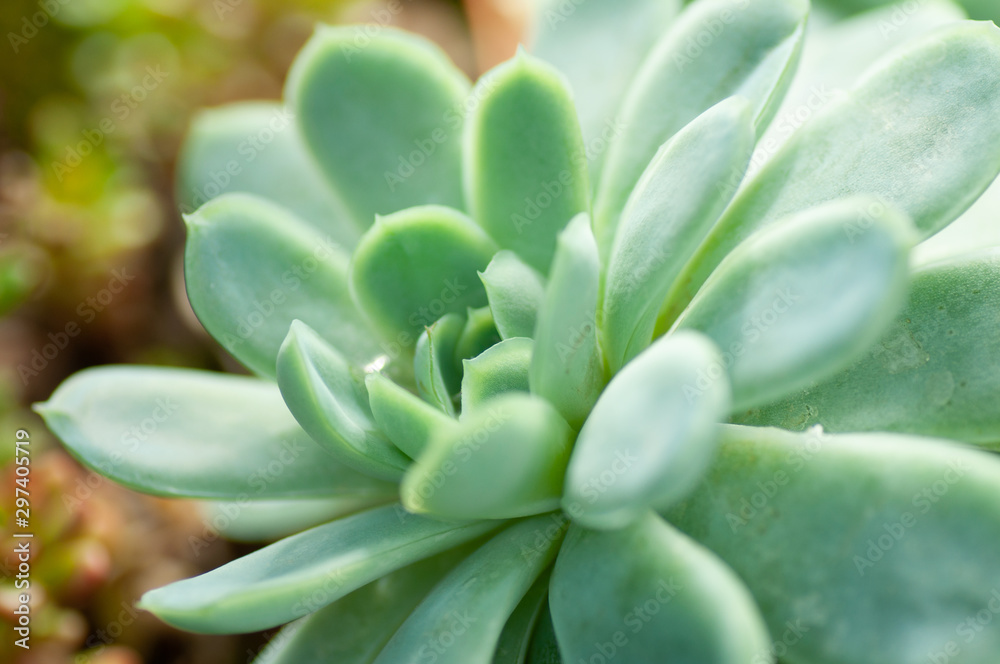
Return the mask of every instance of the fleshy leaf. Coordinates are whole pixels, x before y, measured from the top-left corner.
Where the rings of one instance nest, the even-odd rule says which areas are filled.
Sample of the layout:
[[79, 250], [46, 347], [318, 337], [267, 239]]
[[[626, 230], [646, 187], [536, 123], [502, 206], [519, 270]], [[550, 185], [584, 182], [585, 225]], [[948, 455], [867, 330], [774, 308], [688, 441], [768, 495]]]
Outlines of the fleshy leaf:
[[406, 567], [374, 581], [295, 623], [290, 624], [272, 640], [253, 664], [308, 664], [325, 662], [351, 664], [371, 664], [398, 628], [431, 590], [468, 552], [468, 544]]
[[767, 126], [792, 78], [800, 49], [809, 5], [805, 0], [702, 0], [687, 7], [674, 22], [644, 63], [630, 87], [619, 115], [623, 128], [611, 143], [602, 172], [594, 212], [595, 235], [603, 254], [610, 246], [618, 219], [634, 186], [660, 146], [681, 129], [709, 108], [731, 96], [742, 96], [750, 101], [758, 135]]
[[991, 664], [1000, 650], [1000, 631], [979, 631], [975, 640], [962, 639], [961, 626], [993, 604], [1000, 579], [994, 546], [1000, 535], [1000, 462], [993, 455], [947, 442], [887, 434], [853, 435], [794, 434], [775, 429], [726, 425], [721, 451], [702, 487], [685, 502], [667, 513], [670, 521], [725, 560], [746, 582], [775, 637], [794, 626], [795, 632], [781, 644], [782, 661], [821, 664], [912, 664], [948, 649], [960, 649], [963, 664]]
[[587, 215], [578, 215], [559, 236], [556, 254], [536, 328], [536, 342], [530, 370], [531, 391], [550, 401], [571, 425], [578, 427], [587, 416], [605, 384], [604, 366], [597, 340], [596, 314], [599, 289], [600, 272], [599, 258]]
[[913, 274], [909, 300], [903, 311], [867, 356], [843, 372], [790, 398], [737, 416], [741, 422], [801, 429], [818, 423], [830, 431], [892, 431], [944, 437], [993, 446], [1000, 444], [1000, 409], [997, 404], [1000, 383], [1000, 249], [993, 250], [926, 267]]
[[[277, 102], [244, 102], [201, 111], [193, 120], [179, 157], [178, 176], [178, 196], [184, 213], [189, 214], [208, 201], [226, 192], [239, 192], [255, 194], [281, 205], [323, 234], [330, 234], [336, 242], [346, 247], [354, 247], [362, 230], [331, 189], [312, 161], [302, 140], [293, 112]], [[365, 227], [372, 221], [365, 218]]]
[[437, 408], [418, 397], [379, 373], [371, 373], [366, 378], [366, 385], [372, 414], [379, 428], [403, 453], [415, 459], [423, 452], [431, 436], [436, 432], [454, 425], [454, 419], [444, 414]]
[[425, 327], [447, 313], [465, 313], [468, 307], [481, 307], [487, 304], [485, 290], [476, 273], [487, 266], [497, 248], [481, 229], [459, 211], [437, 206], [421, 206], [378, 218], [374, 226], [362, 237], [351, 259], [350, 285], [355, 301], [387, 339], [398, 342], [402, 346], [411, 346]]
[[288, 212], [263, 199], [245, 194], [228, 194], [211, 201], [186, 218], [188, 233], [185, 251], [185, 276], [189, 301], [202, 324], [223, 347], [255, 373], [273, 379], [277, 354], [293, 319], [302, 320], [335, 342], [351, 363], [363, 367], [381, 351], [362, 315], [356, 308], [348, 293], [347, 254], [328, 236], [321, 235]]
[[515, 337], [500, 342], [473, 359], [464, 361], [461, 393], [463, 418], [490, 399], [504, 393], [520, 391], [526, 393], [530, 391], [528, 375], [534, 343], [531, 339]]
[[562, 659], [555, 632], [550, 609], [550, 602], [547, 600], [537, 623], [525, 664], [564, 664]]
[[555, 557], [564, 533], [564, 520], [551, 536], [546, 532], [555, 516], [541, 516], [519, 522], [503, 530], [465, 560], [437, 585], [400, 628], [377, 658], [374, 664], [398, 664], [426, 661], [429, 657], [441, 664], [491, 664], [498, 640], [508, 618], [545, 568]]
[[464, 103], [470, 83], [435, 45], [422, 38], [382, 26], [373, 37], [358, 26], [334, 28], [322, 25], [297, 57], [287, 79], [286, 98], [296, 112], [305, 142], [332, 186], [363, 225], [371, 224], [376, 214], [389, 214], [416, 205], [435, 204], [463, 209], [461, 149]]
[[273, 384], [255, 379], [200, 371], [150, 367], [124, 366], [85, 369], [65, 381], [45, 403], [34, 406], [71, 453], [85, 465], [130, 488], [157, 495], [221, 499], [260, 500], [291, 497], [320, 497], [333, 496], [377, 498], [394, 495], [395, 486], [360, 474], [336, 461], [308, 437], [293, 419]]
[[550, 574], [544, 571], [522, 599], [507, 621], [499, 637], [491, 664], [524, 664], [528, 654], [538, 619], [547, 606], [547, 597]]
[[456, 362], [475, 357], [501, 341], [489, 307], [483, 307], [475, 309], [468, 309], [466, 313], [466, 321], [455, 348], [455, 358]]
[[757, 229], [786, 216], [830, 200], [856, 194], [871, 194], [909, 215], [923, 238], [932, 235], [955, 219], [980, 197], [1000, 170], [1000, 50], [1000, 27], [967, 21], [951, 25], [902, 46], [873, 65], [850, 93], [827, 105], [799, 130], [743, 189], [683, 273], [661, 316], [664, 325], [674, 318], [717, 265], [740, 242]]
[[743, 664], [772, 661], [769, 656], [770, 638], [752, 597], [740, 579], [715, 556], [651, 512], [627, 528], [604, 532], [571, 527], [560, 551], [550, 582], [550, 604], [555, 629], [565, 662], [591, 662], [596, 654], [630, 664], [650, 664], [673, 660], [703, 664]]
[[898, 212], [867, 196], [829, 203], [774, 224], [744, 242], [726, 258], [677, 323], [677, 327], [699, 330], [714, 340], [723, 353], [724, 366], [730, 372], [735, 410], [765, 403], [829, 375], [851, 364], [878, 340], [904, 304], [908, 282], [908, 252], [915, 236], [910, 222]]
[[364, 373], [350, 365], [337, 349], [325, 342], [316, 332], [300, 321], [294, 321], [278, 355], [277, 380], [283, 398], [289, 410], [307, 433], [342, 463], [373, 477], [389, 480], [399, 480], [411, 461], [384, 435], [373, 417], [368, 401]]
[[752, 110], [744, 98], [731, 98], [711, 108], [679, 132], [662, 147], [648, 167], [630, 197], [616, 230], [605, 273], [600, 318], [601, 342], [612, 374], [647, 347], [652, 339], [658, 312], [675, 279], [717, 220], [735, 193], [735, 187], [720, 187], [719, 183], [734, 177], [738, 180], [747, 166], [755, 141]]
[[464, 327], [464, 318], [455, 314], [447, 314], [424, 331], [417, 341], [414, 360], [414, 371], [418, 393], [429, 403], [435, 405], [448, 415], [456, 416], [454, 397], [461, 388], [461, 365], [455, 360], [457, 344]]
[[662, 507], [677, 501], [696, 487], [716, 451], [717, 423], [729, 414], [730, 390], [718, 349], [704, 337], [696, 333], [680, 332], [661, 338], [612, 379], [581, 429], [567, 472], [563, 508], [576, 522], [590, 528], [620, 528], [641, 517], [652, 507]]
[[220, 535], [229, 540], [244, 542], [272, 541], [362, 510], [391, 502], [395, 497], [388, 494], [381, 496], [346, 496], [316, 499], [220, 502], [220, 501], [203, 502], [199, 506], [203, 521], [206, 525], [204, 538], [190, 540], [196, 553], [202, 544], [206, 547]]
[[497, 329], [503, 339], [515, 337], [533, 337], [538, 312], [544, 299], [545, 280], [538, 272], [524, 262], [512, 251], [503, 250], [497, 253], [480, 277], [484, 284]]
[[614, 116], [636, 72], [644, 59], [679, 11], [681, 3], [677, 0], [589, 0], [577, 3], [568, 3], [563, 0], [544, 0], [536, 4], [531, 40], [533, 54], [553, 65], [567, 77], [573, 94], [590, 163], [594, 174], [611, 137], [621, 129]]
[[512, 518], [540, 513], [558, 508], [571, 445], [571, 431], [567, 424], [546, 401], [528, 394], [507, 393], [481, 406], [462, 420], [457, 428], [440, 432], [408, 471], [400, 488], [401, 499], [408, 510], [454, 519], [483, 518]]
[[185, 630], [209, 634], [243, 633], [267, 629], [304, 616], [391, 572], [475, 538], [496, 527], [496, 522], [480, 522], [468, 524], [445, 523], [410, 514], [397, 504], [374, 509], [308, 530], [270, 545], [207, 573], [148, 592], [141, 598], [140, 607], [154, 613], [163, 621]]
[[998, 178], [976, 202], [975, 204], [954, 222], [937, 234], [920, 243], [914, 250], [911, 262], [917, 266], [929, 265], [936, 262], [949, 260], [979, 251], [986, 247], [1000, 247], [1000, 223], [996, 223], [1000, 216], [1000, 178]]
[[588, 209], [587, 163], [572, 98], [561, 75], [550, 66], [523, 52], [484, 75], [471, 94], [481, 102], [470, 115], [465, 137], [467, 197], [474, 217], [502, 248], [515, 251], [525, 262], [544, 274], [548, 272], [560, 230], [577, 214]]

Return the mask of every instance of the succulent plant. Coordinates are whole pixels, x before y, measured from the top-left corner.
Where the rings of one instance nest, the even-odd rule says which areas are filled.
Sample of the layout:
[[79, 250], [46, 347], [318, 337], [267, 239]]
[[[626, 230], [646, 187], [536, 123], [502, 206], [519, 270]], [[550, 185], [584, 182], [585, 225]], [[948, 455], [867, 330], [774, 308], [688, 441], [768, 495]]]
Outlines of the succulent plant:
[[528, 48], [471, 84], [431, 45], [388, 28], [320, 28], [294, 63], [282, 105], [262, 103], [213, 110], [193, 126], [182, 162], [181, 188], [211, 198], [187, 217], [186, 274], [189, 299], [203, 325], [254, 377], [148, 367], [93, 368], [68, 379], [39, 411], [81, 461], [137, 491], [222, 501], [217, 514], [275, 542], [214, 571], [149, 592], [141, 605], [174, 626], [205, 633], [249, 632], [293, 623], [275, 637], [260, 662], [630, 662], [885, 664], [939, 661], [991, 664], [1000, 648], [1000, 633], [985, 628], [1000, 596], [1000, 462], [986, 449], [1000, 442], [999, 252], [975, 247], [974, 227], [927, 265], [911, 249], [970, 209], [1000, 170], [1000, 29], [968, 21], [950, 4], [928, 2], [879, 43], [868, 38], [886, 14], [869, 14], [814, 35], [835, 54], [804, 46], [809, 5], [803, 0], [699, 0], [681, 11], [666, 1], [543, 4]]

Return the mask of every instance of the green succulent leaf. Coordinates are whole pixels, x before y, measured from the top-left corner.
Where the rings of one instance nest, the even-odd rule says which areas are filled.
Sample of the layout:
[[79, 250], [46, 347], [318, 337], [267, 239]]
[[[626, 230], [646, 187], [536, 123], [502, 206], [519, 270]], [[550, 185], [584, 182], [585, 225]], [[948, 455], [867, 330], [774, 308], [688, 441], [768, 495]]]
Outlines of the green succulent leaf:
[[[1000, 648], [1000, 631], [979, 631], [974, 640], [964, 640], [961, 626], [993, 604], [1000, 579], [993, 546], [1000, 535], [1000, 462], [992, 455], [946, 442], [887, 434], [824, 435], [819, 430], [800, 435], [772, 429], [726, 425], [718, 458], [702, 486], [686, 502], [667, 512], [670, 521], [725, 560], [749, 586], [774, 636], [794, 630], [781, 644], [782, 662], [799, 663], [911, 664], [948, 649], [958, 648], [963, 664], [991, 664]], [[819, 524], [822, 536], [810, 536]]]
[[530, 392], [528, 375], [534, 343], [532, 339], [515, 337], [500, 342], [473, 359], [463, 361], [463, 374], [461, 392], [463, 418], [492, 398], [508, 392]]
[[652, 507], [662, 507], [677, 501], [696, 487], [716, 451], [717, 423], [728, 415], [730, 404], [730, 390], [717, 347], [700, 334], [684, 331], [661, 338], [613, 378], [579, 433], [567, 472], [563, 508], [576, 522], [590, 528], [621, 528], [643, 516]]
[[420, 206], [378, 218], [375, 224], [361, 239], [351, 259], [350, 285], [355, 301], [387, 339], [409, 347], [425, 327], [447, 313], [465, 313], [468, 307], [481, 307], [487, 304], [486, 292], [476, 273], [486, 267], [497, 248], [478, 226], [459, 211], [439, 206]]
[[438, 409], [381, 374], [376, 372], [366, 375], [366, 385], [371, 412], [378, 427], [403, 453], [414, 459], [422, 453], [431, 437], [435, 432], [447, 429], [455, 425], [455, 420]]
[[556, 236], [575, 215], [588, 210], [589, 189], [587, 175], [587, 163], [573, 101], [561, 74], [545, 63], [521, 51], [516, 57], [484, 75], [471, 94], [480, 102], [470, 116], [465, 136], [467, 197], [474, 217], [502, 248], [515, 251], [525, 262], [544, 274], [548, 272], [556, 246]]
[[328, 236], [324, 237], [285, 210], [265, 200], [245, 194], [227, 194], [208, 203], [186, 219], [188, 231], [185, 254], [185, 275], [188, 297], [197, 316], [209, 333], [230, 353], [258, 375], [274, 378], [277, 354], [292, 321], [299, 318], [335, 343], [352, 363], [363, 367], [381, 351], [361, 313], [356, 308], [348, 293], [347, 254]]
[[915, 235], [908, 219], [873, 198], [860, 197], [829, 203], [774, 224], [743, 243], [728, 256], [678, 321], [676, 327], [699, 330], [714, 340], [721, 350], [732, 382], [734, 411], [768, 402], [847, 367], [877, 341], [904, 305], [908, 283], [908, 253]]
[[394, 494], [395, 486], [360, 474], [336, 461], [305, 434], [287, 410], [275, 385], [255, 379], [198, 371], [152, 367], [124, 366], [86, 369], [66, 380], [45, 403], [34, 406], [73, 455], [90, 468], [130, 488], [155, 495], [209, 498], [225, 500], [262, 500], [293, 497], [383, 498]]
[[400, 628], [376, 660], [376, 664], [416, 664], [431, 659], [442, 664], [491, 664], [497, 644], [508, 618], [545, 568], [554, 560], [564, 533], [564, 521], [558, 522], [558, 527], [552, 535], [546, 531], [556, 517], [541, 516], [516, 523], [497, 534], [440, 582]]
[[501, 338], [496, 327], [489, 306], [475, 309], [468, 309], [466, 313], [466, 321], [455, 348], [455, 359], [457, 363], [466, 359], [475, 357], [501, 341]]
[[453, 396], [459, 392], [461, 385], [461, 364], [456, 361], [456, 347], [464, 326], [464, 318], [455, 314], [447, 314], [426, 329], [417, 340], [414, 361], [414, 371], [418, 393], [429, 403], [433, 404], [452, 417], [456, 415]]
[[252, 632], [270, 628], [304, 616], [393, 571], [485, 534], [497, 526], [495, 522], [446, 523], [407, 513], [398, 504], [378, 508], [316, 527], [270, 545], [207, 573], [148, 592], [141, 599], [140, 606], [172, 625], [190, 631], [215, 634]]
[[241, 192], [255, 194], [283, 206], [322, 234], [330, 234], [336, 243], [353, 248], [361, 234], [361, 228], [327, 184], [325, 179], [313, 163], [301, 138], [293, 112], [277, 102], [244, 102], [202, 111], [193, 120], [179, 157], [178, 176], [178, 196], [184, 213], [190, 213], [208, 201], [226, 192]]
[[846, 93], [872, 64], [894, 49], [937, 28], [966, 18], [964, 13], [952, 0], [922, 0], [902, 7], [901, 3], [873, 10], [857, 16], [818, 26], [812, 20], [803, 47], [801, 60], [793, 81], [774, 120], [760, 139], [752, 163], [755, 171], [779, 150], [780, 146], [820, 110]]
[[544, 400], [529, 394], [507, 393], [488, 402], [460, 421], [458, 427], [440, 432], [408, 471], [400, 488], [401, 500], [410, 511], [454, 519], [487, 518], [515, 518], [557, 509], [563, 488], [563, 479], [570, 452], [572, 432], [560, 415]]
[[1000, 27], [967, 21], [948, 26], [902, 46], [873, 65], [851, 92], [828, 104], [792, 137], [741, 192], [678, 280], [678, 286], [664, 307], [664, 322], [675, 316], [725, 256], [752, 232], [778, 219], [827, 201], [857, 193], [878, 196], [884, 204], [896, 206], [911, 218], [923, 238], [932, 235], [958, 217], [984, 192], [1000, 171], [1000, 57]]
[[525, 263], [512, 251], [502, 250], [496, 254], [480, 277], [486, 289], [489, 305], [498, 331], [503, 339], [515, 337], [530, 337], [534, 334], [538, 312], [544, 300], [545, 280], [536, 270]]
[[856, 364], [827, 380], [787, 399], [737, 416], [740, 422], [800, 429], [820, 423], [828, 431], [892, 431], [950, 438], [991, 446], [1000, 445], [1000, 409], [996, 405], [1000, 390], [1000, 254], [1000, 250], [995, 249], [922, 268], [913, 274], [909, 302], [875, 347]]
[[801, 45], [809, 5], [806, 0], [703, 0], [687, 7], [654, 48], [631, 84], [619, 115], [622, 129], [611, 142], [601, 176], [594, 208], [595, 235], [604, 253], [610, 246], [619, 217], [633, 188], [661, 145], [706, 110], [726, 98], [738, 95], [750, 100], [758, 135], [767, 126], [793, 77]]
[[568, 3], [563, 0], [545, 0], [536, 4], [530, 41], [532, 52], [564, 73], [572, 90], [591, 167], [591, 173], [595, 173], [609, 141], [621, 127], [614, 119], [619, 105], [641, 63], [680, 10], [680, 0], [591, 0]]
[[547, 597], [550, 573], [547, 571], [542, 573], [522, 599], [507, 621], [499, 637], [491, 664], [524, 664], [527, 657], [538, 620], [541, 614], [547, 608]]
[[328, 180], [364, 228], [373, 223], [376, 214], [388, 214], [416, 205], [434, 204], [463, 209], [461, 149], [464, 103], [470, 84], [438, 48], [425, 39], [382, 26], [374, 37], [359, 27], [320, 27], [296, 59], [286, 85], [286, 98], [295, 111], [307, 146]]
[[643, 518], [627, 528], [604, 532], [571, 527], [559, 554], [550, 583], [550, 603], [554, 626], [566, 662], [591, 662], [595, 655], [632, 664], [652, 664], [666, 661], [665, 657], [702, 664], [744, 664], [757, 661], [769, 661], [770, 638], [752, 597], [738, 577], [714, 555], [650, 512]]
[[660, 308], [674, 281], [735, 194], [735, 187], [719, 186], [731, 178], [740, 179], [749, 162], [755, 139], [752, 110], [746, 100], [737, 97], [721, 102], [699, 116], [667, 142], [652, 160], [630, 197], [617, 228], [605, 270], [602, 302], [599, 313], [601, 341], [611, 372], [616, 372], [650, 343]]
[[321, 338], [316, 332], [300, 321], [294, 321], [279, 352], [277, 366], [277, 382], [288, 409], [307, 433], [342, 463], [360, 472], [380, 479], [399, 480], [411, 461], [384, 434], [374, 419], [369, 405], [364, 373], [350, 365], [340, 352]]
[[400, 626], [431, 590], [468, 552], [466, 545], [418, 562], [378, 579], [283, 629], [254, 662], [254, 664], [304, 664], [326, 662], [349, 664], [372, 664], [382, 649]]
[[220, 535], [230, 540], [242, 542], [254, 542], [273, 541], [317, 525], [392, 501], [396, 497], [387, 493], [382, 495], [339, 496], [334, 498], [252, 501], [248, 499], [233, 501], [204, 501], [199, 506], [206, 528], [206, 536], [189, 540], [196, 553], [206, 547]]
[[598, 253], [587, 215], [583, 214], [576, 217], [559, 236], [557, 249], [542, 308], [539, 313], [535, 335], [536, 342], [529, 374], [531, 391], [549, 400], [571, 425], [578, 427], [587, 416], [606, 382], [603, 362], [597, 339], [596, 313], [599, 292], [600, 268]]
[[559, 648], [550, 610], [550, 601], [547, 600], [537, 623], [525, 664], [564, 664]]

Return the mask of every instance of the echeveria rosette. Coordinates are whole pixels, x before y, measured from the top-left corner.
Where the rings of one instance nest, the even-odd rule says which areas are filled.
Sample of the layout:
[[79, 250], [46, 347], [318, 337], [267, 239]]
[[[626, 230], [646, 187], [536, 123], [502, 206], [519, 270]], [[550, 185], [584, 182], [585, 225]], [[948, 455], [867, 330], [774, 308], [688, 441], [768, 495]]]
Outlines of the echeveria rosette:
[[[257, 661], [366, 663], [661, 662], [665, 652], [698, 663], [905, 664], [958, 647], [965, 664], [993, 664], [1000, 639], [989, 631], [959, 646], [954, 627], [988, 606], [1000, 575], [993, 551], [1000, 535], [1000, 461], [945, 437], [988, 447], [1000, 443], [997, 249], [967, 253], [972, 231], [936, 249], [939, 262], [911, 267], [911, 248], [963, 214], [1000, 172], [1000, 30], [960, 19], [955, 7], [931, 1], [883, 46], [836, 60], [821, 52], [827, 32], [869, 34], [886, 15], [875, 13], [806, 37], [804, 0], [700, 0], [685, 9], [661, 0], [541, 4], [531, 46], [472, 85], [431, 44], [386, 28], [374, 36], [347, 28], [321, 28], [299, 56], [289, 79], [285, 105], [239, 105], [206, 113], [189, 136], [180, 176], [184, 200], [196, 200], [210, 179], [221, 194], [187, 217], [186, 274], [191, 305], [209, 332], [257, 377], [140, 367], [94, 368], [69, 379], [39, 411], [77, 457], [110, 478], [151, 494], [208, 499], [215, 524], [242, 538], [279, 540], [218, 570], [149, 592], [141, 604], [171, 624], [206, 633], [250, 632], [292, 622]], [[799, 132], [783, 131], [804, 106], [810, 117]], [[825, 84], [835, 91], [813, 104], [810, 95]], [[906, 42], [861, 71], [894, 42]]]

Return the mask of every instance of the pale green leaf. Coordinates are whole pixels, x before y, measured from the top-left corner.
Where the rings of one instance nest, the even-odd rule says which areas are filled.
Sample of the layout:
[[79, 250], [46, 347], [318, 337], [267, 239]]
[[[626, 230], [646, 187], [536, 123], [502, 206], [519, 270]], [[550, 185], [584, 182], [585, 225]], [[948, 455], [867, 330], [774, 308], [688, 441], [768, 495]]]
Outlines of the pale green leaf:
[[740, 193], [686, 269], [660, 315], [664, 326], [673, 319], [727, 254], [754, 231], [781, 218], [830, 200], [858, 193], [876, 195], [886, 204], [896, 206], [911, 218], [923, 238], [932, 235], [957, 218], [984, 192], [1000, 170], [1000, 49], [1000, 27], [967, 21], [948, 26], [900, 47], [874, 64], [851, 92], [824, 107], [792, 137]]
[[550, 584], [550, 604], [555, 630], [565, 660], [571, 663], [593, 661], [596, 657], [635, 664], [659, 664], [670, 661], [704, 664], [746, 664], [772, 661], [767, 654], [771, 639], [750, 593], [733, 571], [709, 552], [651, 512], [627, 528], [607, 532], [591, 531], [572, 526], [559, 553]]
[[316, 527], [270, 545], [207, 573], [148, 592], [141, 598], [140, 607], [152, 612], [165, 622], [185, 630], [209, 634], [243, 633], [267, 629], [304, 616], [391, 572], [480, 536], [496, 527], [496, 522], [480, 522], [468, 524], [445, 523], [410, 514], [397, 504], [378, 508]]
[[463, 372], [461, 392], [463, 418], [490, 399], [504, 393], [518, 391], [526, 393], [530, 391], [528, 374], [534, 342], [529, 338], [513, 337], [498, 343], [473, 359], [463, 361]]
[[293, 319], [301, 319], [335, 343], [352, 363], [363, 367], [381, 351], [361, 313], [356, 308], [348, 292], [347, 253], [329, 237], [321, 235], [288, 212], [263, 199], [245, 194], [228, 194], [209, 202], [186, 219], [188, 234], [185, 250], [185, 275], [188, 298], [201, 323], [222, 346], [256, 374], [274, 378], [277, 353]]
[[533, 337], [538, 312], [544, 299], [545, 280], [538, 272], [524, 262], [512, 251], [503, 250], [497, 253], [480, 277], [486, 289], [490, 308], [500, 335], [504, 339], [515, 337]]
[[619, 116], [623, 128], [612, 141], [603, 167], [594, 209], [595, 234], [603, 254], [610, 246], [618, 219], [633, 188], [660, 146], [681, 129], [709, 108], [729, 97], [738, 95], [750, 100], [757, 132], [761, 133], [776, 110], [793, 76], [802, 40], [808, 7], [806, 0], [703, 0], [687, 7], [674, 22], [647, 58], [630, 87]]
[[599, 290], [600, 269], [598, 253], [587, 215], [578, 215], [559, 236], [557, 250], [536, 327], [535, 338], [536, 342], [529, 374], [531, 391], [549, 400], [572, 426], [578, 427], [590, 411], [606, 381], [604, 366], [597, 340], [596, 314]]
[[595, 173], [611, 137], [622, 129], [614, 119], [629, 85], [650, 50], [678, 13], [681, 3], [677, 0], [587, 0], [583, 2], [568, 2], [564, 0], [543, 0], [536, 3], [529, 42], [533, 53], [553, 65], [566, 76], [572, 90], [591, 167], [591, 174]]
[[443, 412], [451, 416], [456, 416], [455, 398], [461, 387], [461, 365], [456, 359], [456, 347], [464, 326], [464, 318], [455, 314], [447, 314], [426, 329], [417, 340], [414, 358], [414, 371], [418, 393], [426, 401], [436, 406]]
[[665, 144], [651, 162], [630, 197], [615, 233], [604, 275], [603, 297], [599, 312], [601, 343], [612, 374], [647, 347], [652, 339], [658, 312], [674, 281], [728, 204], [736, 190], [728, 180], [739, 181], [748, 164], [755, 140], [752, 111], [746, 100], [737, 97], [721, 102], [698, 117]]
[[206, 547], [219, 536], [239, 542], [251, 542], [272, 541], [353, 513], [392, 501], [395, 497], [388, 493], [381, 496], [343, 496], [332, 498], [253, 501], [248, 500], [202, 502], [199, 507], [205, 527], [203, 534], [191, 540], [192, 547], [197, 554], [202, 545]]
[[550, 537], [546, 532], [556, 516], [541, 516], [516, 523], [503, 530], [465, 560], [437, 585], [400, 628], [377, 658], [374, 664], [417, 664], [431, 659], [440, 664], [491, 664], [498, 640], [508, 618], [545, 568], [554, 560], [563, 536], [565, 520], [559, 521], [559, 526]]
[[567, 471], [563, 508], [576, 522], [590, 528], [620, 528], [641, 517], [649, 508], [670, 505], [691, 491], [699, 482], [714, 453], [717, 439], [717, 423], [729, 413], [730, 390], [718, 349], [702, 335], [680, 331], [660, 339], [613, 377], [581, 430]]
[[858, 197], [830, 203], [778, 222], [756, 234], [735, 249], [718, 268], [677, 323], [676, 327], [700, 330], [714, 340], [723, 353], [723, 362], [731, 377], [735, 410], [765, 403], [829, 375], [849, 365], [879, 339], [904, 304], [908, 282], [908, 252], [915, 236], [909, 220], [872, 197]]
[[454, 425], [455, 421], [440, 410], [378, 372], [369, 374], [366, 378], [366, 384], [372, 415], [379, 428], [403, 453], [415, 459], [423, 452], [431, 436], [438, 431]]
[[286, 99], [296, 114], [305, 142], [335, 191], [364, 226], [372, 223], [376, 214], [389, 214], [415, 205], [436, 204], [463, 209], [461, 150], [464, 102], [469, 89], [468, 81], [439, 48], [423, 38], [382, 26], [373, 36], [362, 26], [340, 27], [320, 26], [295, 60], [286, 85]]
[[474, 217], [502, 248], [515, 251], [525, 262], [544, 274], [548, 272], [559, 232], [575, 215], [588, 209], [587, 163], [572, 98], [560, 73], [550, 66], [523, 52], [484, 75], [472, 93], [479, 103], [470, 116], [465, 136], [467, 197]]
[[485, 306], [488, 299], [477, 272], [486, 267], [496, 250], [495, 245], [474, 222], [458, 211], [440, 206], [421, 206], [378, 218], [374, 226], [362, 237], [351, 258], [350, 285], [355, 301], [387, 339], [411, 347], [423, 329], [447, 313], [465, 314], [467, 308]]
[[539, 617], [547, 608], [547, 597], [550, 574], [547, 570], [536, 580], [508, 619], [499, 637], [491, 664], [524, 664], [528, 654]]
[[337, 349], [324, 341], [316, 332], [300, 321], [294, 321], [278, 354], [277, 381], [284, 401], [295, 418], [308, 434], [342, 463], [372, 477], [388, 480], [399, 480], [411, 460], [389, 441], [376, 422], [369, 406], [363, 371], [351, 366]]
[[[300, 136], [297, 123], [291, 110], [276, 102], [241, 102], [199, 112], [193, 119], [178, 159], [178, 196], [182, 212], [189, 214], [205, 203], [227, 192], [241, 192], [255, 194], [281, 205], [323, 234], [330, 234], [336, 242], [352, 248], [361, 235], [361, 228], [332, 191], [312, 161]], [[365, 227], [372, 221], [366, 218]]]
[[[886, 434], [854, 435], [793, 434], [775, 429], [727, 425], [720, 453], [703, 485], [691, 498], [668, 513], [669, 520], [726, 561], [747, 583], [781, 649], [782, 662], [818, 664], [908, 664], [931, 661], [930, 655], [965, 664], [993, 664], [1000, 649], [1000, 631], [982, 630], [970, 641], [962, 627], [995, 606], [1000, 574], [994, 547], [1000, 535], [1000, 462], [992, 455], [948, 442]], [[940, 654], [956, 647], [957, 658]]]
[[831, 431], [891, 431], [946, 437], [989, 446], [1000, 444], [1000, 333], [1000, 250], [996, 249], [922, 268], [913, 274], [911, 292], [904, 310], [868, 354], [850, 368], [800, 393], [773, 404], [736, 415], [741, 422], [801, 429], [818, 423]]
[[467, 309], [466, 314], [466, 321], [455, 348], [455, 359], [458, 363], [463, 360], [475, 357], [494, 345], [500, 342], [501, 338], [495, 324], [490, 308], [488, 306], [475, 309]]
[[110, 479], [136, 490], [157, 495], [246, 500], [333, 496], [377, 499], [394, 494], [394, 485], [372, 479], [342, 465], [313, 442], [291, 417], [275, 385], [256, 379], [200, 371], [134, 366], [90, 368], [67, 379], [47, 402], [34, 406], [76, 459]]
[[533, 395], [512, 392], [500, 396], [481, 406], [462, 420], [456, 428], [439, 432], [408, 471], [400, 488], [401, 501], [411, 511], [452, 519], [491, 518], [515, 518], [557, 509], [563, 488], [563, 479], [570, 452], [572, 433], [568, 425], [547, 402]]

